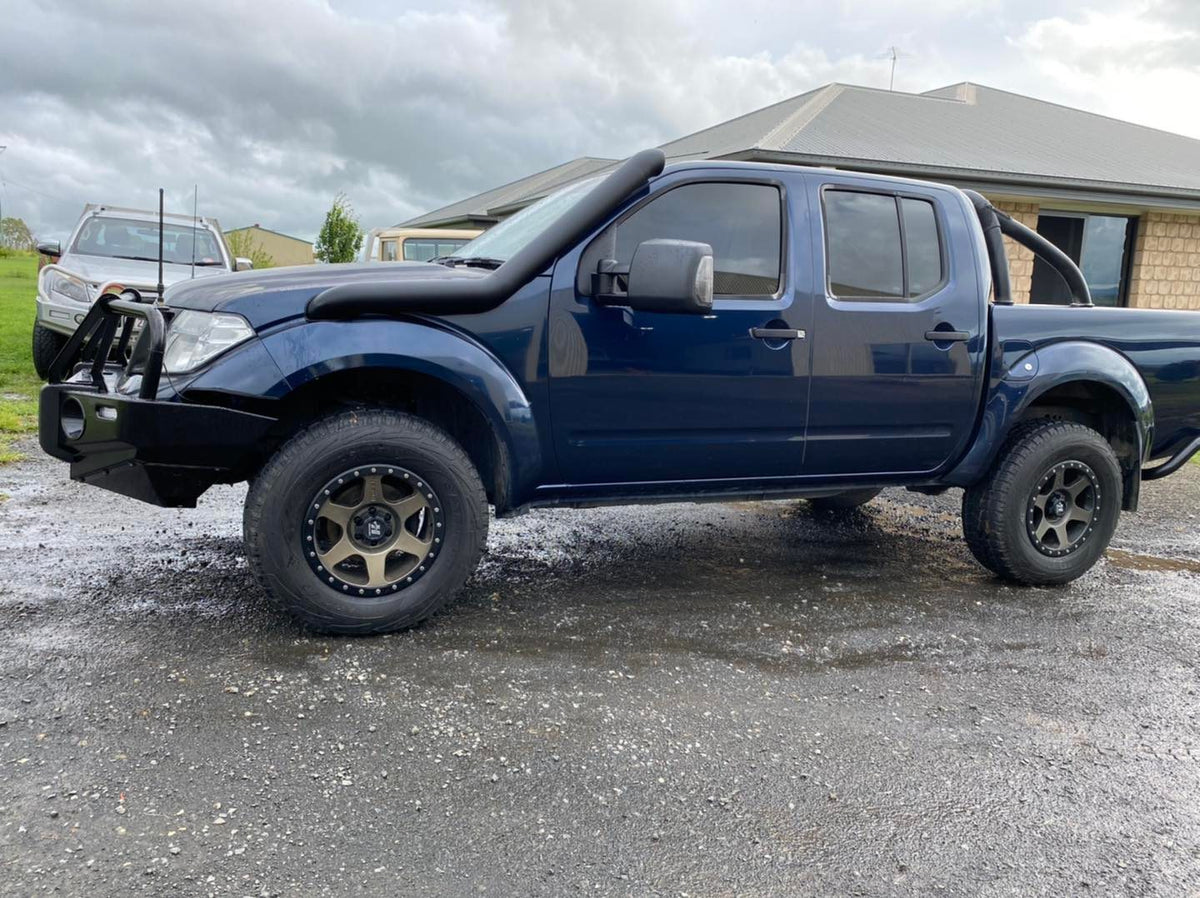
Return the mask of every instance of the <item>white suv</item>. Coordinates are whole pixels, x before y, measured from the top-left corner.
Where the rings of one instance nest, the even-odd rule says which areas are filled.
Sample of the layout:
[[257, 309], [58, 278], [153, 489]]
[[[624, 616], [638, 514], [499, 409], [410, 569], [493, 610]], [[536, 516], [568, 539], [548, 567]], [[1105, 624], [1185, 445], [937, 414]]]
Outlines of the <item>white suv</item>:
[[[37, 293], [37, 316], [33, 333], [33, 355], [36, 372], [44, 379], [54, 358], [106, 286], [113, 284], [136, 289], [141, 295], [157, 298], [159, 242], [159, 213], [88, 204], [64, 249], [57, 241], [39, 243], [38, 252], [52, 260], [39, 271]], [[163, 286], [193, 277], [206, 277], [251, 267], [249, 260], [232, 258], [216, 220], [167, 213], [163, 226]]]

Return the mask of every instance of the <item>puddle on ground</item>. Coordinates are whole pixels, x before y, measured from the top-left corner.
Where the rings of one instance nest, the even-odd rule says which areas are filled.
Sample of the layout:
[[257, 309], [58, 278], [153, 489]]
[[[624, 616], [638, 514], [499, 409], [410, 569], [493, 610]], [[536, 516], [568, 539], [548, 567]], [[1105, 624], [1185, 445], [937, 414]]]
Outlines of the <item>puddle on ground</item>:
[[1166, 558], [1135, 553], [1109, 547], [1106, 554], [1110, 563], [1118, 567], [1133, 570], [1155, 572], [1183, 572], [1200, 574], [1200, 561]]

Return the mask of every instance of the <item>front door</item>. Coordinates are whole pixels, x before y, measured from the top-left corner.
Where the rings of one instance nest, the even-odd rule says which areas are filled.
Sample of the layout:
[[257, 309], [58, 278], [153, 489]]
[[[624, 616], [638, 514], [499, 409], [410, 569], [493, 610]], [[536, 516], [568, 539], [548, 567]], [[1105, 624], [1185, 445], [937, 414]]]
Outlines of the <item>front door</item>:
[[903, 475], [936, 470], [961, 452], [974, 428], [982, 393], [986, 356], [986, 287], [978, 272], [988, 270], [968, 209], [957, 192], [931, 185], [882, 186], [874, 180], [812, 175], [809, 204], [821, 212], [814, 236], [824, 289], [815, 302], [812, 341], [813, 372], [806, 472], [813, 476], [856, 474]]
[[[789, 234], [809, 234], [802, 180], [795, 178], [791, 206], [787, 182], [779, 178], [747, 177], [733, 169], [675, 173], [660, 180], [651, 195], [622, 214], [592, 242], [564, 258], [555, 268], [550, 313], [549, 355], [552, 418], [557, 457], [565, 482], [578, 485], [792, 477], [802, 473], [808, 388], [809, 254], [791, 251]], [[659, 237], [705, 242], [714, 248], [714, 312], [706, 316], [641, 312], [598, 305], [591, 297], [591, 274], [602, 257], [627, 266], [638, 243]]]

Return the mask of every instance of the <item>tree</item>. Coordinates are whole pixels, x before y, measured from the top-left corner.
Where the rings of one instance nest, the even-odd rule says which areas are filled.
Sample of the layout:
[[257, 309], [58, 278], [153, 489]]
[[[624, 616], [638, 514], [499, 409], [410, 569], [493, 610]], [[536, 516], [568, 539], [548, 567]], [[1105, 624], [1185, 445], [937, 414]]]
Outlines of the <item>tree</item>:
[[0, 247], [15, 250], [29, 251], [35, 249], [35, 239], [26, 223], [21, 218], [7, 217], [0, 220]]
[[268, 254], [259, 242], [254, 240], [249, 230], [242, 229], [225, 235], [231, 254], [235, 257], [250, 258], [255, 270], [274, 267], [275, 263], [273, 257]]
[[335, 198], [332, 206], [326, 216], [315, 246], [315, 257], [322, 262], [332, 263], [351, 262], [356, 258], [364, 233], [345, 195], [339, 193]]

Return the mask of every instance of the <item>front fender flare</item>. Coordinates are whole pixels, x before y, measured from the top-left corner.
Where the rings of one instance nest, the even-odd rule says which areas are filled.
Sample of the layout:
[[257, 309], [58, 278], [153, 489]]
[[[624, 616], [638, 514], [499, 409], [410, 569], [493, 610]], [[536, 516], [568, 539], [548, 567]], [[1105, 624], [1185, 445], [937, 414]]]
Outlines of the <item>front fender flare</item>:
[[1092, 382], [1111, 388], [1124, 399], [1133, 418], [1138, 441], [1136, 456], [1126, 467], [1126, 505], [1136, 505], [1141, 467], [1153, 442], [1154, 413], [1149, 391], [1141, 375], [1128, 359], [1111, 348], [1087, 341], [1065, 341], [1034, 350], [1015, 360], [991, 386], [975, 438], [965, 455], [945, 479], [954, 486], [968, 486], [980, 480], [990, 468], [1013, 426], [1038, 398], [1054, 388], [1073, 382]]
[[465, 395], [483, 414], [506, 450], [511, 498], [527, 495], [537, 482], [542, 468], [541, 445], [531, 402], [509, 369], [484, 346], [454, 331], [423, 323], [380, 319], [359, 319], [350, 321], [309, 321], [264, 336], [262, 342], [293, 390], [339, 371], [370, 368], [409, 371], [437, 378]]

